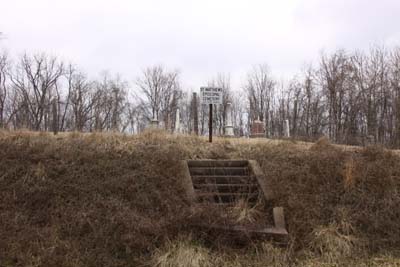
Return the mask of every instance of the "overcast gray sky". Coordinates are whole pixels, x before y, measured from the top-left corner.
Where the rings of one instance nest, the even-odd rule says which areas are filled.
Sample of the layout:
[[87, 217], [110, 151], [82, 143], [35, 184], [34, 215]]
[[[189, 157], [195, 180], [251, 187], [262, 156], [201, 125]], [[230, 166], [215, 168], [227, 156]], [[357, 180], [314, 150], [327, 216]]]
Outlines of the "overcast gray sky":
[[367, 50], [373, 44], [392, 46], [400, 45], [400, 0], [334, 0], [161, 0], [132, 1], [116, 0], [110, 1], [96, 0], [0, 0], [0, 31], [5, 32], [6, 38], [0, 41], [0, 46], [7, 49], [14, 56], [27, 52], [35, 52], [44, 51], [71, 61], [79, 66], [90, 75], [94, 76], [103, 70], [120, 73], [125, 80], [132, 81], [143, 68], [155, 64], [162, 64], [167, 67], [180, 69], [185, 87], [197, 88], [219, 73], [230, 73], [234, 87], [239, 87], [253, 64], [268, 63], [275, 78], [286, 78], [300, 71], [305, 64], [317, 59], [322, 50], [328, 52], [338, 48]]

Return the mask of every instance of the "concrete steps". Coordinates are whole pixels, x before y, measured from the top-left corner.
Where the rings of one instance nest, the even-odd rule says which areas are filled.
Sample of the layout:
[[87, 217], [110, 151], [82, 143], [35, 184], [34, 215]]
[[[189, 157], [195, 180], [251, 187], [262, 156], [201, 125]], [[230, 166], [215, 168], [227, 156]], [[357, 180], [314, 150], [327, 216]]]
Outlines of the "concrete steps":
[[220, 176], [248, 176], [249, 172], [248, 168], [246, 167], [191, 167], [190, 170], [191, 175], [204, 176], [215, 176], [213, 175]]
[[207, 160], [205, 161], [189, 161], [188, 165], [195, 196], [197, 202], [231, 203], [236, 203], [239, 199], [243, 199], [249, 202], [256, 202], [260, 193], [259, 186], [255, 177], [251, 175], [247, 161], [241, 160], [232, 161], [230, 160], [215, 160], [211, 161]]
[[[273, 197], [273, 193], [266, 177], [257, 162], [253, 160], [188, 160], [182, 162], [186, 179], [184, 179], [188, 198], [194, 205], [203, 206], [210, 206], [221, 207], [223, 211], [225, 208], [234, 206], [239, 200], [243, 200], [251, 205], [256, 203], [263, 199], [268, 203]], [[282, 207], [275, 207], [273, 210], [273, 217], [274, 225], [270, 227], [240, 226], [227, 227], [226, 225], [213, 226], [211, 227], [231, 231], [244, 231], [250, 233], [271, 235], [276, 236], [285, 237], [289, 234], [286, 229], [284, 215]]]

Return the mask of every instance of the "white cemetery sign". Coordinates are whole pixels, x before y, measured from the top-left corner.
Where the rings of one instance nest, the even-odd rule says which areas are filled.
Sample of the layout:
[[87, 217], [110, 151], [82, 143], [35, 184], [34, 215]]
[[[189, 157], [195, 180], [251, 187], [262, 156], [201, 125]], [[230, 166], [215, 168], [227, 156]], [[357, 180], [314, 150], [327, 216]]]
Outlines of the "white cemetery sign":
[[201, 87], [200, 90], [200, 100], [202, 104], [221, 104], [223, 103], [222, 88], [208, 87]]
[[200, 90], [200, 100], [203, 105], [208, 104], [209, 106], [209, 141], [211, 144], [212, 140], [212, 125], [213, 117], [212, 115], [213, 113], [212, 108], [213, 110], [213, 105], [219, 105], [223, 103], [222, 88], [208, 87], [201, 87]]

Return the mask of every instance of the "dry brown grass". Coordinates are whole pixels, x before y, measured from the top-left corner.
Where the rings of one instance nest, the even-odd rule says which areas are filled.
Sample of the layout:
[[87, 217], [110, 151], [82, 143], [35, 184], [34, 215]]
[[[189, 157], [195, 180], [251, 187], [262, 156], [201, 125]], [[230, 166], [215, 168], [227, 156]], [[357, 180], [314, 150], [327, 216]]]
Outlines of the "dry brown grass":
[[[376, 147], [353, 149], [332, 145], [326, 140], [321, 140], [314, 145], [285, 141], [218, 139], [211, 145], [205, 139], [184, 135], [173, 136], [160, 131], [150, 131], [138, 136], [118, 134], [92, 134], [70, 133], [55, 136], [45, 133], [19, 132], [0, 132], [0, 266], [135, 266], [160, 264], [178, 259], [183, 255], [200, 253], [196, 261], [199, 266], [271, 266], [344, 266], [348, 265], [373, 266], [398, 264], [396, 248], [400, 246], [400, 162], [398, 154]], [[257, 160], [272, 183], [276, 198], [272, 204], [284, 207], [290, 234], [288, 248], [279, 248], [261, 240], [247, 240], [239, 247], [226, 242], [218, 243], [218, 232], [205, 235], [189, 225], [194, 221], [210, 222], [223, 219], [217, 210], [207, 210], [201, 215], [194, 215], [185, 199], [179, 169], [179, 160], [202, 158], [216, 159], [244, 158]], [[263, 218], [263, 210], [254, 209], [242, 203], [230, 214], [240, 223], [250, 223]], [[192, 236], [191, 241], [182, 241], [182, 234]], [[165, 259], [158, 263], [154, 259]]]
[[253, 223], [260, 219], [261, 216], [266, 215], [259, 209], [261, 204], [251, 205], [245, 199], [241, 199], [232, 207], [231, 212], [232, 216], [234, 219], [236, 223]]
[[212, 259], [211, 255], [209, 250], [194, 242], [190, 236], [188, 237], [179, 237], [173, 241], [167, 241], [162, 248], [156, 250], [152, 257], [153, 266], [162, 267], [209, 267], [213, 266]]
[[310, 249], [318, 253], [329, 262], [335, 262], [337, 259], [349, 257], [354, 251], [354, 247], [357, 240], [354, 236], [348, 235], [343, 234], [340, 229], [336, 224], [332, 224], [327, 226], [317, 227], [314, 229], [310, 237]]
[[274, 266], [279, 267], [288, 266], [288, 256], [284, 249], [279, 248], [268, 242], [261, 242], [256, 246], [252, 246], [248, 249], [242, 251], [222, 250], [213, 250], [206, 248], [204, 244], [199, 243], [190, 235], [188, 236], [181, 236], [173, 241], [167, 241], [161, 248], [156, 250], [149, 265], [156, 267], [209, 267], [213, 266], [226, 267], [238, 266], [236, 267], [253, 266], [257, 266], [261, 267], [268, 266]]

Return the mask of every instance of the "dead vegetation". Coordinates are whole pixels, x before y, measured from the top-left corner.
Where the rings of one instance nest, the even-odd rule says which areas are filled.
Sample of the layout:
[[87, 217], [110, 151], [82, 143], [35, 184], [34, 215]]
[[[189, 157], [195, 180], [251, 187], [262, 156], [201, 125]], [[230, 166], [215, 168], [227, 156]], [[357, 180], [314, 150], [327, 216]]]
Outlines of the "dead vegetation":
[[[173, 136], [154, 130], [138, 136], [128, 136], [121, 134], [90, 134], [70, 133], [57, 136], [43, 133], [19, 132], [0, 132], [0, 266], [181, 266], [253, 266], [383, 266], [398, 266], [400, 239], [400, 194], [400, 161], [398, 156], [390, 151], [375, 147], [347, 150], [330, 144], [328, 140], [321, 140], [310, 148], [289, 142], [251, 142], [219, 139], [211, 145], [201, 138], [186, 136]], [[189, 224], [197, 220], [221, 220], [218, 211], [208, 210], [200, 215], [193, 213], [185, 199], [179, 171], [179, 159], [213, 158], [217, 159], [242, 158], [257, 160], [272, 183], [276, 197], [274, 205], [284, 207], [290, 235], [288, 247], [278, 247], [261, 239], [223, 239], [218, 232], [204, 234]], [[248, 223], [263, 217], [258, 208], [249, 207], [244, 203], [238, 203], [231, 215], [240, 223]], [[240, 246], [232, 243], [241, 240]]]

